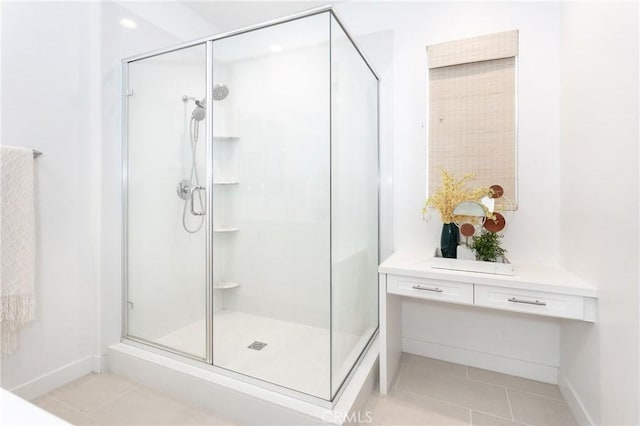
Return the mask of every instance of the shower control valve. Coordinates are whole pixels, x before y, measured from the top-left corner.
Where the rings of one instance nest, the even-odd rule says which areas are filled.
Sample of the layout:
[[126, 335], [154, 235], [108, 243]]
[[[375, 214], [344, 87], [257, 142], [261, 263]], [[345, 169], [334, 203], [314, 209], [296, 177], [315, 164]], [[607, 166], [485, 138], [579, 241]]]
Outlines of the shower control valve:
[[182, 200], [186, 200], [190, 198], [191, 192], [191, 184], [189, 180], [185, 179], [182, 179], [178, 184], [176, 190], [177, 190], [177, 194]]
[[206, 214], [202, 200], [201, 195], [197, 195], [199, 196], [201, 211], [196, 211], [194, 204], [194, 194], [199, 191], [203, 191], [207, 189], [202, 186], [196, 185], [192, 185], [190, 181], [186, 179], [182, 179], [178, 184], [176, 190], [178, 196], [183, 200], [187, 201], [190, 205], [192, 215], [197, 216], [203, 216]]

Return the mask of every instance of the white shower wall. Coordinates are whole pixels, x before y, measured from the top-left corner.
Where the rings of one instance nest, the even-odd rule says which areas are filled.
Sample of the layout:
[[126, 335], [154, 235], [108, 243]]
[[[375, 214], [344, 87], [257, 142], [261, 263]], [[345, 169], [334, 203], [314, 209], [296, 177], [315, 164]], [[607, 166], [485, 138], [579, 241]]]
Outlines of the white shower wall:
[[[241, 229], [232, 235], [215, 234], [217, 252], [212, 259], [224, 272], [224, 279], [240, 283], [238, 288], [216, 291], [214, 297], [224, 297], [224, 308], [317, 327], [329, 328], [329, 72], [327, 58], [328, 44], [258, 57], [253, 57], [226, 63], [226, 83], [230, 90], [229, 99], [214, 105], [214, 115], [223, 107], [226, 114], [226, 136], [238, 136], [238, 141], [219, 144], [235, 144], [235, 163], [227, 166], [237, 168], [238, 186], [224, 189], [229, 194], [224, 201], [235, 203], [233, 222]], [[214, 69], [214, 80], [219, 73], [217, 65]], [[218, 203], [213, 209], [225, 208]]]

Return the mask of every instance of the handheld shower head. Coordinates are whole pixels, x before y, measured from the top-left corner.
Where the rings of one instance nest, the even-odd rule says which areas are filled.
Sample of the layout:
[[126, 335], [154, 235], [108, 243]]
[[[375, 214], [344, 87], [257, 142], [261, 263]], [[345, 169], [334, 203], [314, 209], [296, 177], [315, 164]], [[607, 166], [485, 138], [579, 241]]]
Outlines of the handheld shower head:
[[196, 100], [197, 105], [194, 109], [192, 113], [192, 118], [198, 121], [201, 121], [205, 119], [206, 113], [205, 107], [197, 101]]
[[[206, 99], [199, 100], [189, 96], [183, 95], [182, 98], [183, 102], [187, 103], [189, 100], [193, 100], [196, 105], [192, 113], [192, 119], [195, 119], [197, 121], [201, 121], [205, 119], [206, 115]], [[213, 88], [213, 101], [219, 101], [224, 100], [229, 94], [229, 88], [224, 84], [216, 84]]]

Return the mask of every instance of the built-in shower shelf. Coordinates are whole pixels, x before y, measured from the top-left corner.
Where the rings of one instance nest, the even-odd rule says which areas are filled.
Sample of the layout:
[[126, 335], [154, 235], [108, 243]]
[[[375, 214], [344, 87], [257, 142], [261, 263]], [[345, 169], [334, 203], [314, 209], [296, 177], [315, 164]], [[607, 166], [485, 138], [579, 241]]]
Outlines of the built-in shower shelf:
[[215, 136], [213, 137], [214, 141], [224, 141], [231, 142], [239, 140], [241, 138], [234, 136]]
[[215, 282], [213, 288], [216, 289], [226, 289], [235, 288], [240, 286], [240, 284], [235, 282], [229, 281], [218, 281], [220, 282]]
[[213, 184], [216, 185], [236, 185], [240, 183], [239, 181], [214, 181]]
[[214, 228], [213, 231], [215, 232], [224, 233], [235, 232], [239, 231], [239, 228]]

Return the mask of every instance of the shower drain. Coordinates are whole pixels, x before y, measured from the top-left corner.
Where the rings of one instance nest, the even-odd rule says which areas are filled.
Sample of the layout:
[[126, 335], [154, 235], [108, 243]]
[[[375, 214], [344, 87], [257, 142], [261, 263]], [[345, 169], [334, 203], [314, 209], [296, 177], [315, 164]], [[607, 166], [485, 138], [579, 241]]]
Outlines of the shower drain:
[[267, 343], [259, 342], [260, 341], [255, 341], [247, 347], [250, 349], [258, 350], [262, 350], [266, 345], [267, 347]]

